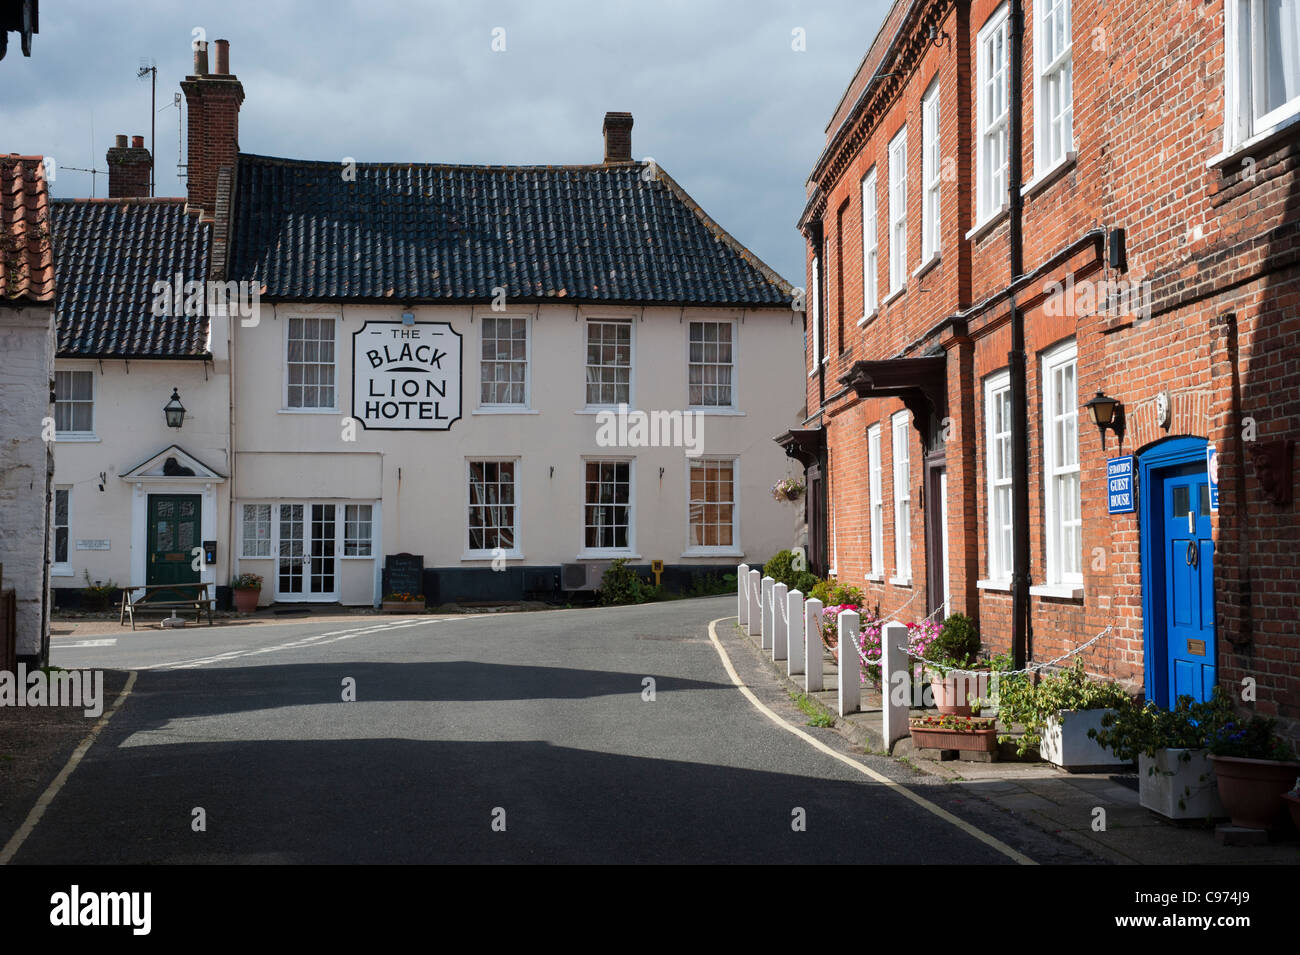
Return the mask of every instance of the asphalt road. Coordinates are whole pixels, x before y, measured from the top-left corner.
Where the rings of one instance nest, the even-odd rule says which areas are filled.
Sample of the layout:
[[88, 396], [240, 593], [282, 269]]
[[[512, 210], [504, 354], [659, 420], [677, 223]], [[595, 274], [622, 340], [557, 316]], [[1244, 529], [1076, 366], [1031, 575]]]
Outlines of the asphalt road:
[[[356, 622], [301, 622], [270, 627], [124, 633], [111, 645], [54, 644], [52, 663], [138, 671], [134, 688], [14, 857], [16, 863], [819, 862], [967, 864], [1012, 862], [1005, 853], [778, 727], [733, 686], [708, 635], [708, 621], [734, 613], [734, 598], [708, 598], [642, 606], [453, 618], [363, 618]], [[1073, 861], [1046, 835], [1010, 829], [984, 807], [948, 797], [948, 789], [884, 757], [858, 756], [861, 761], [910, 785], [1038, 861]], [[763, 677], [729, 625], [718, 628], [741, 675], [772, 709], [803, 723], [784, 691]], [[809, 730], [841, 751], [849, 752], [833, 731]], [[201, 808], [207, 829], [195, 832], [193, 821]], [[654, 700], [646, 699], [645, 678], [654, 679]], [[352, 680], [356, 701], [343, 699]]]

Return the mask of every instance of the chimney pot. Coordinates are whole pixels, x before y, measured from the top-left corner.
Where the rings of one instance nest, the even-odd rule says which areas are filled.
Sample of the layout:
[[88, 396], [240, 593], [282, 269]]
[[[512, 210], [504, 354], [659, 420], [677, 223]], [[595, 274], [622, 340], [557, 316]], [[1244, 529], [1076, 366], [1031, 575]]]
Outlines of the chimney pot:
[[216, 49], [215, 64], [215, 68], [213, 72], [217, 75], [229, 75], [229, 41], [225, 39], [217, 39], [215, 42]]
[[118, 134], [115, 138], [115, 146], [118, 148], [126, 148], [128, 144], [127, 136], [124, 134]]
[[633, 124], [633, 115], [629, 112], [606, 112], [602, 129], [604, 139], [604, 163], [627, 162], [632, 161], [631, 146], [631, 131]]
[[130, 136], [130, 147], [126, 135], [120, 134], [115, 136], [115, 145], [109, 148], [106, 155], [108, 172], [108, 198], [129, 198], [149, 196], [152, 167], [151, 153], [143, 146], [143, 136]]
[[196, 41], [194, 44], [194, 75], [199, 76], [206, 76], [208, 73], [208, 54], [206, 41]]
[[144, 144], [142, 135], [133, 135], [131, 139], [131, 148], [143, 148]]

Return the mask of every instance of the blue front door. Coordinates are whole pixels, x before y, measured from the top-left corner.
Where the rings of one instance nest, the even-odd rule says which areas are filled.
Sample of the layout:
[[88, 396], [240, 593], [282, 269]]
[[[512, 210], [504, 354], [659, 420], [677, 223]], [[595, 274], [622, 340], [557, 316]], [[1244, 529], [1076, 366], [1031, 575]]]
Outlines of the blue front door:
[[1141, 499], [1145, 666], [1148, 699], [1171, 708], [1179, 695], [1188, 695], [1199, 701], [1210, 699], [1216, 680], [1216, 647], [1214, 613], [1214, 551], [1204, 439], [1172, 439], [1141, 456]]

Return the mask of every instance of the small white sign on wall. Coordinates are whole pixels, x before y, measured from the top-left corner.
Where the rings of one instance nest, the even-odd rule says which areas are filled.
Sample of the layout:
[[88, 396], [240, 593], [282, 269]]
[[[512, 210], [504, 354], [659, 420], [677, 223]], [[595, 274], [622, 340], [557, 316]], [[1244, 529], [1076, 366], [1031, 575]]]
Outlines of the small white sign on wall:
[[104, 551], [109, 551], [111, 548], [111, 541], [107, 539], [76, 539], [75, 544], [75, 550]]
[[448, 430], [461, 417], [462, 337], [447, 323], [368, 322], [353, 334], [353, 416], [366, 430]]

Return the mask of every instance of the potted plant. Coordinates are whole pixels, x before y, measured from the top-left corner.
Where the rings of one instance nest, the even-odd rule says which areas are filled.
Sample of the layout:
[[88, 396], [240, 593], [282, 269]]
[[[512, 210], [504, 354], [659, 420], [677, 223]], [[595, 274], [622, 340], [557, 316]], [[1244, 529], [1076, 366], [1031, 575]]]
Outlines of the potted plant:
[[425, 599], [423, 594], [414, 594], [407, 592], [387, 594], [383, 599], [381, 607], [382, 612], [391, 612], [410, 613], [423, 608]]
[[1209, 819], [1224, 815], [1212, 766], [1208, 758], [1207, 737], [1231, 716], [1231, 703], [1217, 689], [1211, 701], [1197, 703], [1188, 695], [1179, 696], [1172, 711], [1149, 701], [1143, 704], [1133, 701], [1103, 716], [1101, 728], [1088, 730], [1089, 737], [1112, 752], [1118, 760], [1138, 761], [1140, 805], [1170, 819]]
[[977, 628], [965, 614], [953, 614], [946, 619], [940, 627], [926, 620], [921, 623], [933, 629], [932, 635], [919, 655], [927, 664], [927, 672], [936, 705], [941, 714], [969, 716], [973, 713], [971, 698], [983, 695], [977, 685], [979, 678], [976, 660], [981, 644]]
[[942, 714], [909, 717], [909, 728], [915, 745], [920, 748], [989, 753], [997, 753], [996, 720], [990, 717], [969, 716]]
[[1016, 742], [1018, 754], [1022, 756], [1037, 748], [1043, 759], [1068, 770], [1115, 766], [1115, 758], [1087, 734], [1089, 730], [1100, 729], [1105, 713], [1129, 704], [1129, 693], [1117, 683], [1092, 680], [1086, 673], [1080, 659], [1074, 665], [1049, 676], [1035, 684], [1028, 674], [1001, 677], [999, 689], [999, 718], [1005, 728], [1021, 723], [1024, 733], [1018, 738], [1007, 732], [998, 738], [1004, 742]]
[[788, 477], [775, 482], [771, 490], [774, 499], [780, 502], [796, 501], [805, 493], [805, 484], [796, 478]]
[[1292, 786], [1300, 772], [1300, 762], [1295, 762], [1290, 747], [1275, 734], [1275, 720], [1254, 715], [1244, 723], [1233, 720], [1224, 721], [1207, 739], [1220, 799], [1234, 826], [1253, 829], [1272, 829], [1285, 822], [1287, 804], [1282, 797]]
[[1291, 790], [1283, 794], [1283, 799], [1290, 814], [1293, 826], [1300, 831], [1300, 777], [1297, 777], [1295, 784]]
[[263, 580], [262, 576], [250, 573], [245, 573], [234, 576], [230, 585], [233, 592], [233, 600], [236, 610], [241, 613], [250, 613], [256, 610], [260, 597], [260, 592]]

